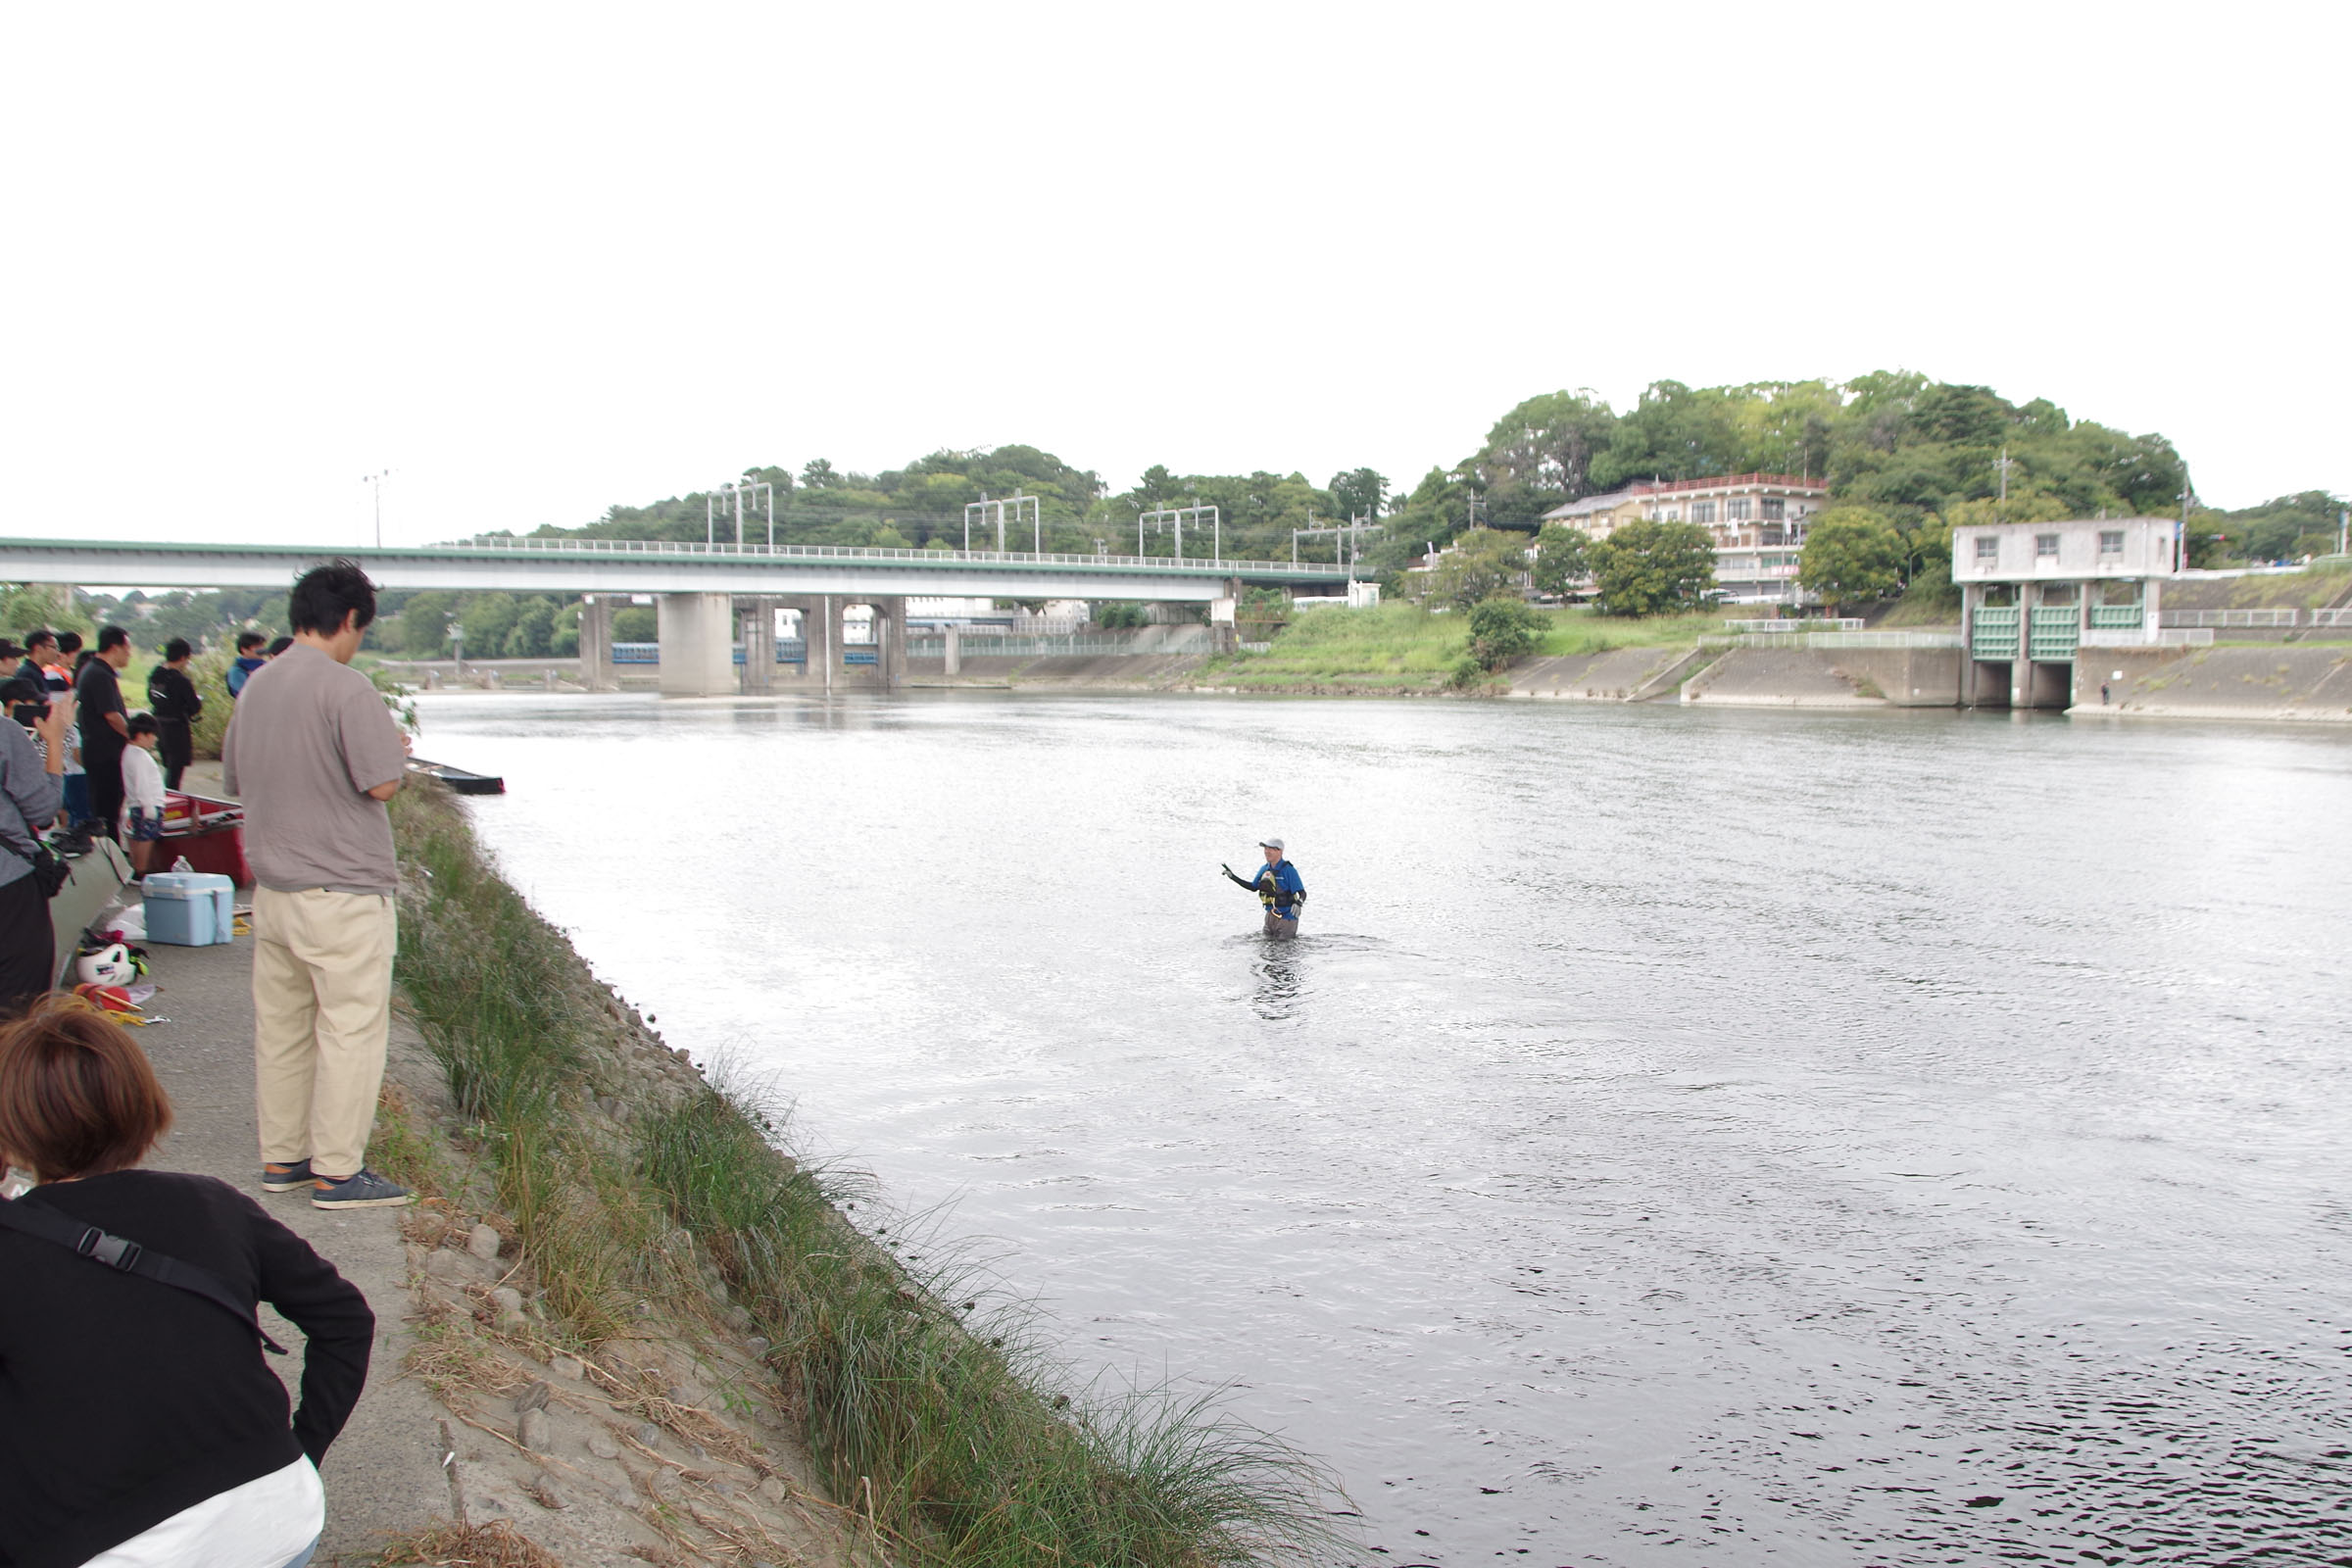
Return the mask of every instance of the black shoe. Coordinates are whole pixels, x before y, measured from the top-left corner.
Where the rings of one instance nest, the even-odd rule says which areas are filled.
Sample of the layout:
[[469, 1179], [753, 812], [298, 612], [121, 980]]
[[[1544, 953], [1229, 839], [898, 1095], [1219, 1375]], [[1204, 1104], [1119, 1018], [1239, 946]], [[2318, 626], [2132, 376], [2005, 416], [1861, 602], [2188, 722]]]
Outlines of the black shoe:
[[414, 1201], [414, 1193], [391, 1182], [369, 1169], [364, 1168], [358, 1173], [338, 1181], [322, 1175], [315, 1176], [312, 1205], [317, 1208], [335, 1209], [381, 1206], [406, 1206]]

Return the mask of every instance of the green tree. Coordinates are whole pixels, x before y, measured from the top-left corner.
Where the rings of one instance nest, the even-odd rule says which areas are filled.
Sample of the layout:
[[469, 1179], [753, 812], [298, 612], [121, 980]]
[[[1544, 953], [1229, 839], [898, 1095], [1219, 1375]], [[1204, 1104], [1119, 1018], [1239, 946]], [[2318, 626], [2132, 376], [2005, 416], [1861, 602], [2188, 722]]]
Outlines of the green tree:
[[416, 594], [404, 607], [399, 617], [397, 645], [401, 651], [415, 658], [436, 658], [443, 652], [449, 642], [448, 627], [456, 609], [456, 595], [443, 591], [427, 591]]
[[1485, 671], [1498, 670], [1504, 663], [1533, 650], [1544, 624], [1543, 614], [1514, 595], [1487, 599], [1471, 609], [1469, 620], [1470, 655]]
[[551, 654], [553, 632], [558, 607], [549, 599], [535, 596], [520, 602], [514, 623], [506, 635], [503, 652], [507, 658], [544, 658]]
[[1480, 528], [1463, 533], [1439, 560], [1429, 577], [1428, 598], [1441, 605], [1465, 611], [1509, 589], [1525, 568], [1526, 535]]
[[1554, 596], [1563, 596], [1590, 573], [1591, 566], [1590, 553], [1593, 542], [1584, 531], [1559, 523], [1544, 523], [1538, 532], [1533, 576], [1534, 585], [1540, 592]]
[[1799, 585], [1836, 608], [1893, 598], [1904, 582], [1904, 548], [1902, 538], [1883, 514], [1866, 508], [1833, 508], [1818, 514], [1809, 525], [1799, 562]]
[[1618, 527], [1609, 538], [1592, 544], [1590, 553], [1599, 592], [1599, 608], [1606, 613], [1636, 616], [1702, 609], [1714, 587], [1714, 551], [1708, 530], [1690, 523], [1640, 521]]
[[611, 634], [614, 642], [654, 642], [658, 640], [658, 615], [653, 607], [632, 606], [613, 612]]
[[1591, 465], [1613, 441], [1619, 420], [1606, 404], [1587, 390], [1554, 392], [1527, 400], [1510, 411], [1490, 431], [1484, 446], [1469, 466], [1484, 483], [1489, 516], [1496, 521], [1533, 526], [1546, 510], [1593, 492]]
[[1368, 466], [1335, 475], [1328, 486], [1329, 492], [1342, 516], [1351, 518], [1359, 515], [1378, 518], [1387, 498], [1389, 481]]
[[491, 592], [471, 597], [459, 611], [459, 621], [466, 645], [475, 658], [498, 658], [503, 653], [508, 633], [513, 629], [518, 612], [517, 603], [512, 595], [504, 592]]

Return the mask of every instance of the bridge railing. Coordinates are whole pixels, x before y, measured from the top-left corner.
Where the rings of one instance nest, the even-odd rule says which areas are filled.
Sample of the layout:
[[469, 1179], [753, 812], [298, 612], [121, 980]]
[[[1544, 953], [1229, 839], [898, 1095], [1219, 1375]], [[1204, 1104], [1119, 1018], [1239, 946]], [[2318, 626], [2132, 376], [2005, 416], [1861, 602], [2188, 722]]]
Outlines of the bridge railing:
[[1957, 649], [1963, 645], [1959, 632], [1919, 630], [1873, 630], [1815, 632], [1788, 631], [1703, 634], [1697, 640], [1703, 647], [1723, 649], [1738, 648], [1798, 648], [1818, 650], [1860, 649]]
[[1061, 567], [1177, 568], [1214, 574], [1250, 574], [1277, 571], [1285, 575], [1346, 580], [1351, 573], [1349, 566], [1253, 560], [976, 551], [944, 551], [858, 546], [735, 544], [662, 540], [639, 541], [575, 537], [492, 536], [451, 541], [439, 548], [491, 552], [699, 557], [723, 559], [828, 560], [866, 562], [962, 563]]

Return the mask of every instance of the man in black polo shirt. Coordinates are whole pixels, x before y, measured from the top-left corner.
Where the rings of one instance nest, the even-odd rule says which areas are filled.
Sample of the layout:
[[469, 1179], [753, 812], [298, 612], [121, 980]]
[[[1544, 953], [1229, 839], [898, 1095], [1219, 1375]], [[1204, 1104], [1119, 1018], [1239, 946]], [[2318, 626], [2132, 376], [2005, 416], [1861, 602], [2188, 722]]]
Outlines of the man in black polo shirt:
[[87, 775], [91, 811], [97, 822], [97, 831], [117, 838], [124, 792], [121, 759], [127, 744], [127, 716], [120, 690], [119, 673], [130, 661], [128, 633], [120, 626], [108, 625], [97, 634], [96, 653], [74, 677], [81, 734], [82, 762]]

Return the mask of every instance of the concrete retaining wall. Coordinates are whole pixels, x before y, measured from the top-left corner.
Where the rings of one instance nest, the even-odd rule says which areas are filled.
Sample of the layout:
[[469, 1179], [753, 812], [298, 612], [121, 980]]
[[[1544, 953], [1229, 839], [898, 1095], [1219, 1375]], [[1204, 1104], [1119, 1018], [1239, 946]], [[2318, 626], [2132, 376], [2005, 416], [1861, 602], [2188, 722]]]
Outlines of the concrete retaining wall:
[[2179, 650], [2084, 650], [2076, 667], [2075, 713], [2102, 712], [2099, 690], [2102, 681], [2110, 686], [2110, 712], [2147, 716], [2352, 722], [2352, 647], [2219, 647], [2182, 655]]

